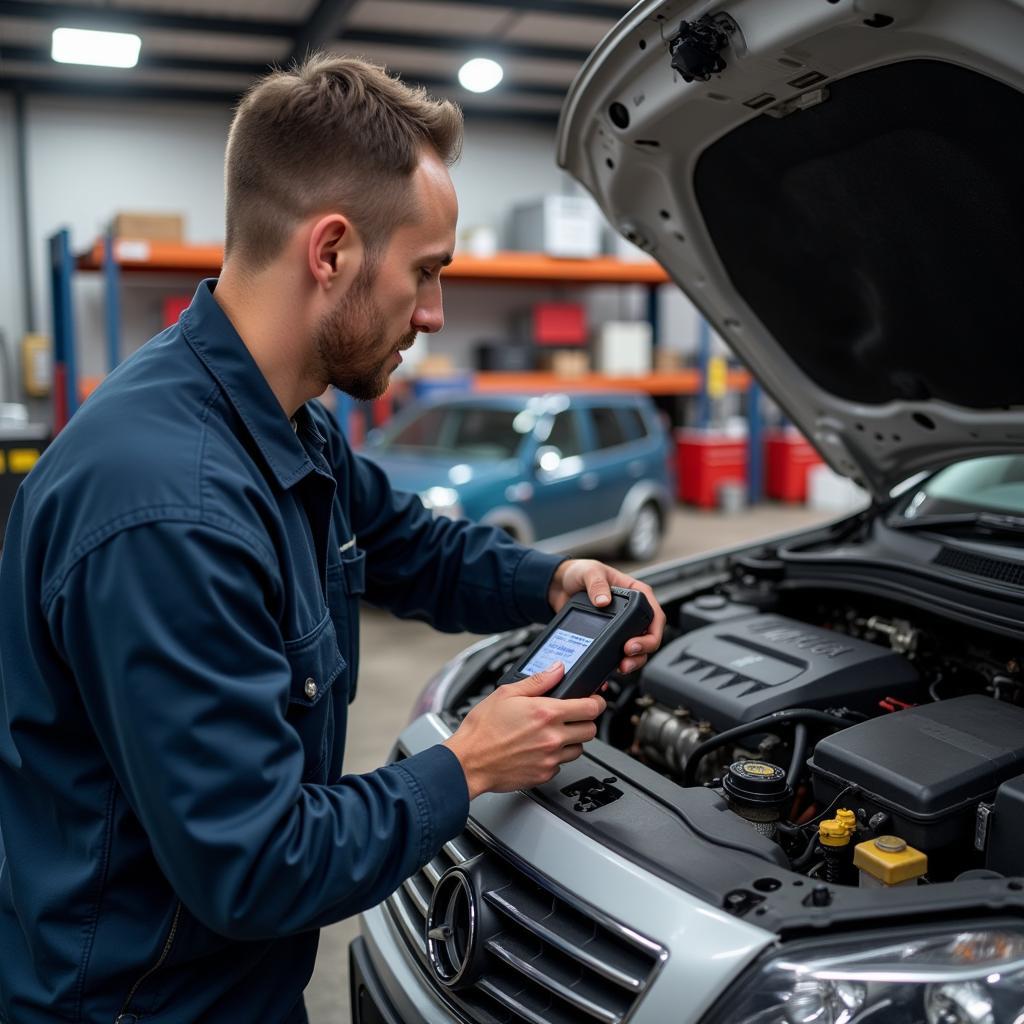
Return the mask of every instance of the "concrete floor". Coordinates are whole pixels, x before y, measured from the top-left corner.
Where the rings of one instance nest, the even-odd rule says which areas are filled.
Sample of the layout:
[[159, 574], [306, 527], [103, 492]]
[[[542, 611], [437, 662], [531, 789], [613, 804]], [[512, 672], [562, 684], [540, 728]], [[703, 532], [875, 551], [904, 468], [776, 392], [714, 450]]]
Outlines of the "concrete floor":
[[[351, 711], [345, 770], [354, 773], [370, 771], [383, 763], [394, 739], [408, 721], [409, 708], [429, 674], [473, 640], [470, 634], [440, 634], [419, 622], [402, 622], [374, 609], [364, 609], [361, 621], [361, 661], [358, 697]], [[729, 516], [680, 509], [675, 512], [658, 561], [690, 555], [808, 526], [836, 516], [800, 508], [770, 504]], [[311, 1024], [350, 1024], [347, 966], [347, 946], [358, 930], [355, 918], [323, 930], [316, 968], [305, 995]]]

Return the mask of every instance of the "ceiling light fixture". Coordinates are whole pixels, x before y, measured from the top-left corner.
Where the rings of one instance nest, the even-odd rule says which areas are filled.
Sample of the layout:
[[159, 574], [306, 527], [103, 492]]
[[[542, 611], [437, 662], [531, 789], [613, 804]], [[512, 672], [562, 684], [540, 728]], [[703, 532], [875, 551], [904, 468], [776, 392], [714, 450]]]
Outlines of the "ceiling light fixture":
[[473, 58], [465, 63], [458, 72], [458, 78], [460, 83], [465, 89], [477, 93], [487, 92], [496, 87], [501, 81], [503, 77], [503, 70], [500, 64], [493, 60], [486, 58]]
[[55, 62], [122, 68], [133, 68], [137, 64], [142, 40], [136, 34], [68, 28], [54, 29], [52, 37], [52, 57]]

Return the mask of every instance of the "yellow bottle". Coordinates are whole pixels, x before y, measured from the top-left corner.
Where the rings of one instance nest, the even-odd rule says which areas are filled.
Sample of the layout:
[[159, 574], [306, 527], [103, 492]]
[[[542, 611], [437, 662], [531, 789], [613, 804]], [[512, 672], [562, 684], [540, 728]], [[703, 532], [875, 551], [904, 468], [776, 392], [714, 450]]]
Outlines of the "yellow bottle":
[[42, 398], [50, 394], [53, 376], [52, 349], [49, 338], [39, 334], [26, 334], [21, 341], [21, 350], [23, 377], [23, 390], [28, 397]]

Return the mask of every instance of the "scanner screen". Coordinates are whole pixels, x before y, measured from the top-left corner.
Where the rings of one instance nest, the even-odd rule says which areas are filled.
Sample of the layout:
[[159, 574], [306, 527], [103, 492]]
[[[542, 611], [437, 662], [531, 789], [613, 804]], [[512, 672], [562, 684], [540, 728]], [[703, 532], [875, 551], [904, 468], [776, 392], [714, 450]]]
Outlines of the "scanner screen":
[[609, 619], [605, 616], [574, 610], [561, 621], [560, 625], [520, 671], [527, 676], [544, 670], [556, 661], [562, 661], [567, 674], [582, 655], [607, 626]]

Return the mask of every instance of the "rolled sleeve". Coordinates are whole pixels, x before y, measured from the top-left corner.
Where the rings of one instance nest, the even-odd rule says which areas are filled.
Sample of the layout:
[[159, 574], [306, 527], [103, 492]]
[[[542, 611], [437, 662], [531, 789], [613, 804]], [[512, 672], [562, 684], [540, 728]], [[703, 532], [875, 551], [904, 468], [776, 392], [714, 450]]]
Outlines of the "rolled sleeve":
[[417, 792], [421, 826], [420, 860], [425, 863], [446, 842], [456, 837], [464, 829], [469, 811], [469, 795], [463, 768], [454, 753], [443, 745], [436, 745], [397, 763], [396, 767], [406, 773], [411, 787]]
[[554, 573], [558, 566], [567, 559], [563, 556], [546, 554], [529, 548], [517, 564], [514, 575], [514, 592], [520, 615], [532, 622], [545, 622], [553, 615], [553, 610], [548, 600], [548, 594]]

